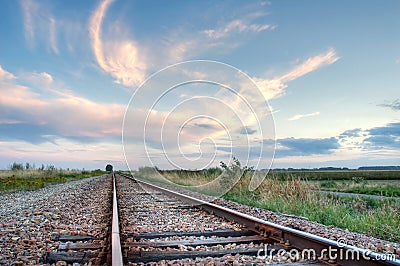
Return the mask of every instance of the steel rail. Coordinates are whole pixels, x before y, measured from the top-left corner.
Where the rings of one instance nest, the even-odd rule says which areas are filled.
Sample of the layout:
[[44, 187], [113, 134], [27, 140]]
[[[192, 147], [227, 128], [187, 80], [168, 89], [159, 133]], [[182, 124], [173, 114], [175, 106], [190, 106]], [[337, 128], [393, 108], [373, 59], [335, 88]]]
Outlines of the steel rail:
[[390, 254], [379, 253], [335, 241], [298, 230], [277, 224], [261, 219], [221, 206], [208, 202], [168, 189], [158, 186], [136, 178], [122, 174], [125, 177], [179, 199], [191, 205], [196, 205], [205, 210], [216, 215], [246, 226], [247, 228], [265, 236], [281, 242], [285, 245], [294, 247], [304, 251], [314, 252], [320, 260], [329, 264], [350, 265], [357, 265], [362, 266], [367, 265], [395, 265], [400, 266], [400, 261]]
[[115, 174], [113, 172], [112, 176], [113, 180], [113, 207], [112, 222], [111, 243], [112, 265], [115, 266], [122, 266], [123, 264], [123, 260], [121, 247], [120, 236], [119, 226], [118, 211], [116, 188]]

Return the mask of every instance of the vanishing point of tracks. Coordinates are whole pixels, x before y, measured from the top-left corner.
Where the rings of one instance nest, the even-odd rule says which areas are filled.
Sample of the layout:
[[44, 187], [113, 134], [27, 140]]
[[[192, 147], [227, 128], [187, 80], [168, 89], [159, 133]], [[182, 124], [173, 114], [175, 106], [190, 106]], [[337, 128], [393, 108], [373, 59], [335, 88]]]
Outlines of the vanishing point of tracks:
[[[110, 237], [108, 247], [100, 246], [95, 243], [85, 243], [83, 239], [77, 243], [68, 244], [64, 249], [69, 250], [73, 249], [81, 251], [81, 256], [91, 256], [87, 250], [102, 248], [102, 252], [108, 252], [108, 256], [104, 263], [110, 265], [256, 265], [287, 263], [291, 265], [400, 265], [400, 261], [393, 256], [373, 252], [276, 224], [224, 207], [185, 195], [126, 175], [112, 174], [113, 178], [112, 211], [112, 223], [109, 231]], [[62, 260], [71, 263], [75, 261], [72, 255], [65, 252], [51, 254], [53, 261]]]

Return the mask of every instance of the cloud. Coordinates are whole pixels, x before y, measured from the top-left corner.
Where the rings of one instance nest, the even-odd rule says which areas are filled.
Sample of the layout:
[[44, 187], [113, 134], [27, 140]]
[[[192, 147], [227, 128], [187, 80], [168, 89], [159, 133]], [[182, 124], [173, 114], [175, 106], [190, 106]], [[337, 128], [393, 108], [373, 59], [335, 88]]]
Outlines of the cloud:
[[19, 79], [22, 80], [27, 81], [30, 85], [34, 85], [40, 87], [47, 86], [53, 83], [54, 80], [53, 79], [52, 75], [46, 72], [26, 72], [19, 74]]
[[52, 83], [53, 82], [53, 78], [49, 73], [43, 72], [39, 74], [41, 75], [40, 76], [43, 80], [45, 82], [48, 84]]
[[357, 150], [361, 152], [385, 152], [389, 151], [398, 150], [400, 146], [400, 123], [388, 123], [387, 125], [365, 129], [357, 128], [355, 129], [347, 130], [338, 136], [342, 145], [348, 149], [352, 150], [353, 149]]
[[[0, 92], [2, 96], [0, 99], [1, 121], [7, 123], [0, 123], [2, 135], [2, 138], [13, 139], [19, 139], [33, 143], [49, 141], [48, 136], [52, 135], [75, 139], [86, 138], [85, 141], [89, 138], [95, 139], [106, 138], [119, 138], [121, 131], [121, 123], [125, 107], [124, 105], [108, 103], [98, 103], [66, 91], [60, 91], [53, 87], [54, 85], [52, 76], [46, 72], [38, 73], [35, 72], [30, 75], [36, 78], [49, 86], [49, 91], [54, 92], [43, 97], [33, 89], [24, 85], [18, 83], [19, 79], [16, 78], [4, 84], [0, 83]], [[15, 76], [10, 73], [5, 76]]]
[[[277, 26], [271, 23], [256, 23], [256, 20], [264, 19], [267, 13], [260, 10], [260, 5], [254, 5], [250, 4], [241, 7], [240, 10], [234, 10], [235, 16], [230, 18], [222, 17], [212, 25], [206, 28], [199, 28], [194, 30], [193, 27], [188, 29], [183, 26], [178, 27], [169, 32], [167, 36], [163, 38], [162, 46], [168, 52], [163, 56], [169, 59], [167, 63], [174, 63], [180, 61], [197, 58], [205, 53], [207, 57], [214, 53], [225, 53], [240, 46], [245, 42], [252, 42], [251, 37], [256, 36], [263, 32], [275, 29]], [[215, 14], [214, 11], [206, 11], [204, 17], [208, 16], [221, 17]]]
[[34, 143], [27, 142], [20, 140], [0, 142], [2, 149], [0, 149], [0, 167], [6, 167], [14, 161], [19, 162], [27, 162], [34, 163], [38, 166], [43, 163], [44, 164], [54, 165], [57, 167], [83, 169], [92, 169], [97, 168], [104, 169], [107, 163], [112, 162], [115, 169], [125, 169], [126, 165], [121, 150], [120, 143], [117, 141], [114, 142], [107, 140], [103, 142], [84, 143], [52, 136], [52, 142]]
[[51, 131], [45, 127], [47, 126], [42, 125], [38, 125], [26, 123], [8, 123], [6, 124], [0, 124], [0, 139], [8, 141], [13, 140], [22, 140], [30, 143], [37, 144], [49, 141], [50, 140], [46, 137]]
[[247, 135], [251, 135], [256, 133], [257, 131], [257, 130], [250, 128], [252, 127], [244, 126], [246, 127], [242, 127], [239, 132], [239, 134]]
[[307, 117], [315, 116], [320, 114], [320, 112], [312, 112], [314, 113], [304, 114], [297, 114], [293, 116], [288, 119], [290, 121], [298, 120], [302, 118]]
[[292, 138], [278, 139], [276, 144], [278, 144], [276, 153], [277, 157], [292, 156], [305, 156], [317, 154], [330, 154], [335, 150], [341, 148], [336, 137], [332, 137], [330, 138], [319, 138], [315, 139], [311, 138]]
[[39, 6], [32, 0], [22, 0], [21, 2], [21, 6], [23, 11], [24, 23], [25, 37], [28, 42], [28, 43], [32, 43], [34, 41], [35, 35], [35, 22], [33, 17], [35, 13], [37, 13], [39, 9]]
[[400, 148], [400, 138], [397, 137], [392, 135], [374, 135], [369, 137], [364, 140], [364, 143], [371, 148], [376, 149], [396, 149]]
[[206, 129], [210, 129], [215, 130], [216, 128], [216, 126], [212, 124], [198, 123], [193, 124], [197, 127], [198, 127]]
[[57, 38], [56, 25], [56, 21], [54, 17], [50, 17], [49, 20], [49, 38], [50, 46], [53, 51], [55, 54], [59, 54], [59, 51], [57, 45]]
[[386, 150], [397, 150], [400, 146], [400, 123], [388, 123], [386, 125], [367, 129], [363, 129], [359, 128], [348, 130], [344, 132], [338, 136], [343, 146], [352, 149], [356, 149], [360, 151], [376, 152], [377, 151], [382, 152]]
[[116, 79], [116, 82], [126, 86], [140, 85], [144, 81], [146, 72], [146, 65], [144, 60], [139, 56], [143, 54], [143, 51], [139, 51], [138, 45], [133, 41], [123, 37], [120, 33], [120, 28], [115, 28], [114, 36], [107, 36], [107, 41], [103, 42], [101, 38], [102, 30], [102, 24], [107, 10], [112, 2], [112, 0], [104, 0], [99, 5], [94, 12], [90, 19], [89, 26], [89, 33], [93, 52], [97, 62], [102, 69], [104, 71]]
[[296, 79], [307, 74], [320, 68], [324, 66], [332, 64], [341, 58], [336, 54], [336, 51], [332, 48], [326, 52], [310, 58], [300, 65], [296, 67], [291, 71], [280, 77], [281, 82], [288, 82]]
[[251, 142], [247, 145], [228, 147], [221, 146], [216, 148], [219, 150], [230, 153], [231, 151], [234, 156], [238, 156], [238, 158], [246, 158], [248, 155], [250, 159], [257, 159], [262, 154], [265, 156], [273, 156], [273, 151], [276, 147], [275, 156], [277, 158], [297, 156], [325, 155], [334, 153], [337, 150], [341, 148], [337, 138], [332, 137], [330, 138], [291, 138], [277, 139], [276, 142], [272, 139], [266, 139], [262, 140], [262, 146], [260, 142]]
[[276, 26], [269, 24], [253, 24], [247, 19], [236, 19], [232, 21], [221, 27], [214, 29], [210, 29], [202, 31], [202, 33], [206, 34], [209, 38], [218, 40], [219, 39], [226, 38], [234, 34], [250, 32], [257, 33], [267, 30], [271, 30], [275, 28]]
[[399, 111], [400, 109], [400, 99], [396, 99], [390, 102], [389, 101], [382, 104], [377, 105], [379, 106], [386, 107], [390, 108], [395, 111]]
[[347, 130], [340, 134], [339, 137], [339, 138], [356, 137], [360, 137], [362, 130], [361, 128], [357, 128], [355, 129]]
[[4, 81], [11, 80], [15, 79], [15, 76], [11, 73], [3, 69], [1, 65], [0, 68], [0, 81]]
[[36, 40], [44, 40], [47, 44], [48, 48], [55, 54], [59, 54], [59, 50], [57, 46], [57, 21], [51, 13], [48, 7], [33, 0], [21, 0], [21, 5], [23, 16], [24, 31], [25, 39], [29, 47], [33, 49]]
[[6, 125], [15, 124], [19, 124], [23, 123], [23, 122], [19, 120], [7, 119], [0, 119], [0, 125]]
[[311, 57], [306, 60], [301, 64], [295, 67], [290, 71], [280, 76], [270, 79], [256, 77], [252, 77], [253, 80], [260, 89], [266, 99], [272, 99], [277, 98], [283, 95], [285, 91], [288, 86], [287, 83], [303, 76], [320, 68], [334, 63], [340, 59], [335, 50], [332, 48], [327, 51], [327, 52]]
[[390, 123], [385, 126], [378, 127], [372, 128], [367, 131], [370, 135], [380, 135], [387, 136], [400, 137], [400, 123]]

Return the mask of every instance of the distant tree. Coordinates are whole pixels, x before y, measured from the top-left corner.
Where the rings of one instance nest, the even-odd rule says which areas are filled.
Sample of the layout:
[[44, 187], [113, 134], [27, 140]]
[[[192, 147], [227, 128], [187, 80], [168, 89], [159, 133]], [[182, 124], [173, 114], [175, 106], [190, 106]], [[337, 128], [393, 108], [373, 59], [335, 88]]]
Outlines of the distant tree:
[[107, 164], [106, 169], [107, 173], [108, 171], [109, 173], [113, 171], [113, 166], [111, 164]]
[[11, 170], [16, 171], [20, 170], [24, 170], [24, 167], [22, 163], [18, 163], [14, 162], [11, 166]]
[[47, 165], [46, 168], [46, 170], [51, 172], [56, 170], [56, 167], [53, 165]]

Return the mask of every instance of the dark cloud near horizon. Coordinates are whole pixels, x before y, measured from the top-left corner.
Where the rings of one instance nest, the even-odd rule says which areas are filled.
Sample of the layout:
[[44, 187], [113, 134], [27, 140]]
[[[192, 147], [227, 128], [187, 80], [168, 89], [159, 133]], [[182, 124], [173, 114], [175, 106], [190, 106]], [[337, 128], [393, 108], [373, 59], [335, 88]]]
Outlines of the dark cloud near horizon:
[[347, 130], [340, 134], [339, 137], [340, 138], [354, 137], [358, 137], [361, 136], [362, 129], [361, 128], [357, 128], [355, 129]]
[[257, 130], [250, 128], [252, 127], [245, 126], [241, 128], [239, 132], [240, 134], [245, 135], [251, 135], [257, 132]]
[[[314, 139], [310, 138], [292, 138], [278, 139], [277, 141], [279, 148], [276, 151], [276, 157], [295, 156], [304, 156], [322, 154], [331, 154], [335, 150], [341, 148], [337, 138], [332, 137], [330, 138], [322, 138], [318, 139], [318, 138]], [[284, 148], [280, 148], [281, 145]]]
[[74, 136], [63, 134], [46, 124], [41, 124], [25, 123], [19, 122], [21, 123], [12, 123], [8, 124], [6, 123], [0, 124], [0, 140], [5, 141], [22, 141], [33, 144], [38, 145], [36, 144], [51, 143], [57, 145], [56, 140], [58, 138], [63, 138], [72, 141], [80, 143], [95, 143], [100, 141], [109, 140], [113, 140], [120, 141], [120, 136], [107, 137], [103, 137], [99, 138], [86, 136]]
[[[275, 157], [279, 158], [291, 156], [303, 156], [323, 154], [329, 154], [334, 152], [334, 150], [339, 149], [340, 145], [337, 138], [331, 137], [333, 138], [314, 138], [316, 139], [308, 138], [293, 138], [277, 139], [276, 142], [278, 144], [275, 151]], [[251, 158], [255, 158], [261, 155], [265, 156], [272, 155], [275, 147], [275, 140], [269, 139], [264, 139], [259, 146], [255, 145], [248, 147], [246, 146], [233, 148], [227, 147], [217, 147], [218, 150], [228, 152], [232, 152], [233, 155], [239, 157], [239, 158], [244, 155], [248, 156]]]
[[399, 111], [400, 109], [400, 99], [396, 99], [392, 101], [388, 101], [382, 104], [378, 104], [378, 106], [390, 108], [395, 111]]
[[41, 144], [47, 142], [53, 142], [46, 136], [52, 135], [52, 131], [44, 125], [39, 125], [24, 123], [18, 123], [16, 124], [0, 124], [0, 140], [12, 141], [16, 141], [21, 140], [29, 143], [36, 144]]
[[378, 127], [372, 128], [367, 131], [369, 135], [365, 140], [364, 138], [364, 143], [367, 147], [377, 149], [381, 149], [385, 148], [394, 149], [400, 148], [400, 123], [390, 123], [385, 126]]
[[217, 129], [214, 125], [210, 124], [200, 123], [195, 123], [197, 124], [193, 124], [197, 127], [198, 127], [206, 129]]
[[400, 141], [399, 141], [394, 137], [392, 136], [378, 135], [376, 136], [372, 136], [365, 139], [364, 141], [368, 146], [372, 146], [375, 148], [380, 148], [378, 149], [387, 148], [400, 148]]
[[372, 128], [367, 131], [369, 134], [370, 135], [380, 135], [391, 136], [400, 137], [400, 122], [396, 123], [390, 123], [385, 126], [378, 127]]

